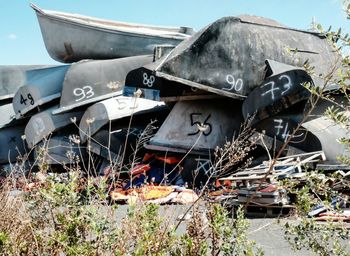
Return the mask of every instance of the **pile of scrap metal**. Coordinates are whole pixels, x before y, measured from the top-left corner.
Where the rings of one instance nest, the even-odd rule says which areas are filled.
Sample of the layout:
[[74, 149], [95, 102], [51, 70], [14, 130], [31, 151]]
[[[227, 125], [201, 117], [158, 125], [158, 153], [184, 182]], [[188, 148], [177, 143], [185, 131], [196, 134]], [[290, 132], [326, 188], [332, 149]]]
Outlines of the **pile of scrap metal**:
[[[334, 102], [322, 100], [314, 107], [307, 103], [311, 95], [307, 87], [324, 87], [325, 82], [320, 75], [327, 73], [339, 64], [339, 57], [322, 34], [289, 28], [269, 19], [252, 16], [226, 17], [216, 21], [197, 32], [187, 27], [171, 28], [109, 21], [80, 15], [44, 10], [32, 5], [37, 15], [46, 48], [52, 58], [68, 64], [56, 66], [32, 66], [0, 67], [1, 119], [0, 139], [1, 143], [0, 162], [4, 167], [15, 162], [22, 156], [27, 157], [32, 166], [39, 165], [39, 159], [45, 158], [46, 163], [53, 166], [69, 165], [79, 161], [83, 167], [92, 166], [96, 174], [105, 175], [106, 170], [118, 171], [118, 175], [126, 180], [115, 189], [113, 196], [116, 200], [128, 200], [137, 194], [142, 198], [148, 198], [140, 187], [146, 184], [154, 186], [167, 184], [176, 186], [163, 193], [172, 200], [183, 190], [178, 186], [202, 187], [225, 175], [219, 171], [219, 165], [231, 159], [223, 159], [218, 163], [216, 148], [238, 140], [246, 140], [255, 146], [225, 171], [227, 181], [245, 180], [236, 172], [241, 165], [252, 159], [251, 166], [259, 164], [281, 151], [280, 156], [299, 155], [323, 151], [320, 163], [339, 167], [336, 156], [350, 153], [335, 141], [346, 134], [346, 129], [332, 123], [322, 115], [327, 106], [346, 103], [344, 95], [336, 95]], [[271, 183], [256, 185], [243, 182], [245, 187], [237, 190], [238, 201], [244, 203], [253, 190], [263, 198], [266, 193], [274, 196], [267, 202], [284, 203], [288, 200], [284, 192]], [[244, 174], [263, 175], [266, 167], [245, 169]], [[325, 87], [329, 94], [337, 91], [337, 85], [329, 84]], [[299, 164], [288, 167], [277, 175], [286, 175]], [[312, 76], [304, 68], [305, 63], [313, 67]], [[248, 129], [252, 134], [247, 137], [239, 137]], [[266, 178], [277, 173], [266, 173]], [[243, 150], [237, 146], [236, 152]]]
[[238, 206], [242, 204], [254, 209], [264, 207], [266, 211], [262, 213], [272, 216], [274, 211], [277, 215], [281, 215], [282, 211], [287, 214], [292, 207], [293, 195], [288, 188], [288, 183], [284, 185], [282, 181], [288, 179], [289, 183], [296, 184], [302, 184], [307, 177], [307, 168], [315, 169], [314, 165], [327, 159], [323, 151], [319, 151], [283, 157], [266, 161], [256, 166], [239, 171], [227, 177], [218, 179], [216, 185], [217, 189], [208, 194], [210, 200], [219, 201], [223, 201], [233, 207]]

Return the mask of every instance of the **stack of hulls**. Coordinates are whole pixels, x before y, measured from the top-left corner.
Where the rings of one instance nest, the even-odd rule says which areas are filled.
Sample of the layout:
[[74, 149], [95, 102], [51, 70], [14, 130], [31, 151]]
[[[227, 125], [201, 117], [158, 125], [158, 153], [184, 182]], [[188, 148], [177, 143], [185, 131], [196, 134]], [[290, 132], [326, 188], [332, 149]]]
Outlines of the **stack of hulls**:
[[[45, 45], [52, 58], [70, 65], [17, 67], [17, 73], [3, 67], [1, 80], [4, 89], [0, 99], [5, 101], [1, 107], [8, 116], [3, 116], [0, 135], [8, 144], [1, 153], [2, 164], [16, 161], [17, 157], [33, 150], [39, 155], [42, 145], [47, 145], [51, 164], [71, 163], [75, 158], [66, 153], [70, 150], [84, 161], [88, 150], [109, 161], [117, 159], [121, 152], [130, 152], [130, 144], [134, 144], [151, 119], [158, 119], [160, 128], [145, 147], [151, 151], [184, 154], [190, 152], [192, 158], [210, 159], [215, 148], [237, 138], [241, 131], [242, 124], [247, 123], [258, 133], [264, 133], [265, 138], [270, 140], [269, 151], [276, 152], [284, 142], [289, 141], [285, 154], [309, 152], [323, 150], [328, 161], [336, 162], [336, 155], [347, 154], [344, 147], [329, 148], [346, 132], [336, 125], [326, 137], [324, 127], [329, 125], [329, 121], [319, 115], [324, 106], [316, 106], [312, 117], [308, 118], [301, 128], [298, 124], [308, 108], [307, 102], [311, 95], [304, 85], [321, 87], [324, 81], [317, 75], [325, 73], [337, 64], [338, 56], [333, 50], [324, 36], [317, 33], [288, 28], [272, 20], [254, 16], [226, 17], [214, 22], [196, 33], [188, 27], [170, 28], [108, 21], [80, 15], [44, 10], [32, 5], [38, 17]], [[313, 76], [309, 75], [302, 66], [306, 62], [315, 67]], [[327, 87], [330, 92], [338, 87], [333, 84]], [[339, 96], [337, 104], [345, 98]], [[130, 126], [130, 115], [134, 119]], [[12, 104], [8, 103], [12, 96]]]

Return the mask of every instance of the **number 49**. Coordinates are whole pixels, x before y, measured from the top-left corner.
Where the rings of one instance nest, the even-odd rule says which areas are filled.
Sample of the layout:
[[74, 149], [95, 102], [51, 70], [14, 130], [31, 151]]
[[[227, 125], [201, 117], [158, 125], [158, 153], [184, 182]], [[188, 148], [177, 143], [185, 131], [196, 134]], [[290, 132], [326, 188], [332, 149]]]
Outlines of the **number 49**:
[[28, 102], [32, 105], [34, 105], [34, 100], [31, 94], [29, 93], [28, 92], [27, 97], [26, 99], [21, 93], [20, 100], [20, 104], [28, 105], [27, 104], [28, 99], [30, 102]]

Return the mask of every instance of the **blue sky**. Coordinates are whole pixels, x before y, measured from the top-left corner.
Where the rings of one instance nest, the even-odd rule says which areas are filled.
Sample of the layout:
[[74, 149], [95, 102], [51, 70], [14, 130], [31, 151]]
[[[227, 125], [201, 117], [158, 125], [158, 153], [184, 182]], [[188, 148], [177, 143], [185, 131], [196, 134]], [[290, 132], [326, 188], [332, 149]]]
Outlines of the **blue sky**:
[[[224, 16], [233, 16], [241, 14], [247, 14], [263, 16], [274, 19], [290, 27], [307, 30], [314, 16], [316, 21], [326, 27], [332, 25], [336, 28], [340, 27], [347, 28], [349, 24], [342, 9], [342, 0], [213, 0], [93, 0], [32, 0], [33, 3], [44, 9], [75, 13], [102, 18], [130, 22], [163, 25], [189, 26], [198, 30], [204, 26]], [[0, 0], [1, 13], [0, 20], [0, 65], [33, 64], [57, 64], [47, 53], [42, 39], [40, 30], [35, 13], [29, 6], [30, 1], [24, 0], [14, 0], [8, 1]]]

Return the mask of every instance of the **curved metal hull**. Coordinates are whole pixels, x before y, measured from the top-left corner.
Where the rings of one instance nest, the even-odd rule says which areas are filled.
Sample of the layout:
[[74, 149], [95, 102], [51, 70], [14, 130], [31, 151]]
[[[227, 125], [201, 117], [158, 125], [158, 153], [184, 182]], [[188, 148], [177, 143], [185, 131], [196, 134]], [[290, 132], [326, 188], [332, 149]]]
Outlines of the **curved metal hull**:
[[[67, 131], [66, 135], [60, 135], [52, 136], [48, 141], [42, 142], [37, 145], [35, 149], [34, 154], [35, 159], [38, 159], [39, 156], [45, 159], [39, 159], [44, 161], [48, 164], [52, 165], [59, 164], [57, 165], [71, 164], [75, 164], [79, 163], [85, 160], [87, 156], [86, 148], [80, 145], [75, 143], [69, 139], [69, 134]], [[39, 164], [38, 160], [35, 164]], [[44, 150], [44, 154], [41, 152]], [[77, 161], [77, 157], [80, 159]]]
[[8, 103], [10, 104], [1, 105], [0, 108], [0, 114], [1, 112], [0, 119], [0, 128], [2, 128], [8, 126], [12, 123], [14, 122], [15, 118], [15, 113], [13, 109], [12, 103]]
[[139, 26], [131, 24], [100, 20], [95, 18], [78, 15], [42, 10], [37, 7], [32, 6], [36, 12], [47, 51], [52, 58], [58, 61], [66, 63], [74, 62], [84, 59], [108, 59], [134, 56], [139, 55], [152, 54], [156, 45], [176, 45], [190, 36], [181, 32], [181, 28], [178, 28], [176, 33], [173, 29], [162, 28], [154, 29], [152, 26], [140, 25], [147, 32], [154, 30], [153, 34], [148, 33], [137, 32], [133, 31]]
[[315, 67], [314, 71], [316, 76], [320, 74], [327, 74], [339, 62], [339, 58], [324, 36], [314, 33], [287, 28], [276, 24], [266, 24], [264, 18], [250, 17], [227, 17], [217, 20], [177, 46], [169, 55], [159, 60], [156, 69], [156, 76], [222, 95], [235, 98], [244, 98], [267, 77], [265, 60], [269, 59], [289, 65], [300, 67], [307, 61], [310, 65]]
[[65, 76], [61, 96], [59, 109], [54, 110], [53, 113], [56, 114], [68, 111], [72, 109], [97, 102], [115, 96], [121, 95], [124, 87], [124, 83], [127, 73], [134, 69], [151, 62], [153, 57], [150, 55], [145, 55], [143, 56], [138, 56], [118, 59], [106, 60], [100, 60], [82, 61], [71, 65]]
[[80, 135], [81, 140], [83, 143], [87, 140], [88, 136], [92, 136], [105, 125], [110, 122], [116, 120], [126, 117], [138, 114], [154, 111], [164, 107], [164, 103], [160, 102], [153, 101], [145, 99], [132, 97], [119, 96], [114, 98], [108, 99], [97, 103], [89, 107], [85, 112], [83, 116], [79, 125]]
[[62, 114], [56, 115], [52, 115], [52, 111], [58, 107], [55, 107], [39, 113], [32, 116], [28, 122], [25, 128], [25, 135], [29, 148], [33, 148], [37, 144], [45, 138], [52, 134], [52, 133], [61, 129], [69, 125], [73, 122], [78, 122], [82, 116], [83, 112], [70, 112]]
[[8, 99], [13, 98], [14, 95], [18, 88], [24, 84], [27, 78], [26, 72], [30, 70], [39, 69], [39, 68], [50, 67], [47, 65], [1, 65], [0, 68], [0, 100]]
[[51, 101], [60, 97], [61, 95], [62, 86], [65, 75], [70, 65], [64, 65], [55, 67], [32, 70], [27, 72], [27, 78], [25, 84], [19, 88], [13, 98], [12, 104], [15, 112], [18, 118], [24, 115], [37, 107], [47, 103]]
[[[224, 99], [218, 100], [208, 100], [184, 101], [176, 103], [168, 116], [153, 138], [151, 138], [147, 148], [159, 150], [178, 152], [186, 152], [191, 149], [197, 152], [201, 152], [206, 154], [218, 146], [223, 146], [227, 141], [231, 141], [239, 133], [243, 119], [239, 111], [232, 111], [232, 109], [239, 109], [241, 105], [240, 101], [235, 101]], [[202, 133], [201, 131], [201, 125], [203, 128]]]

